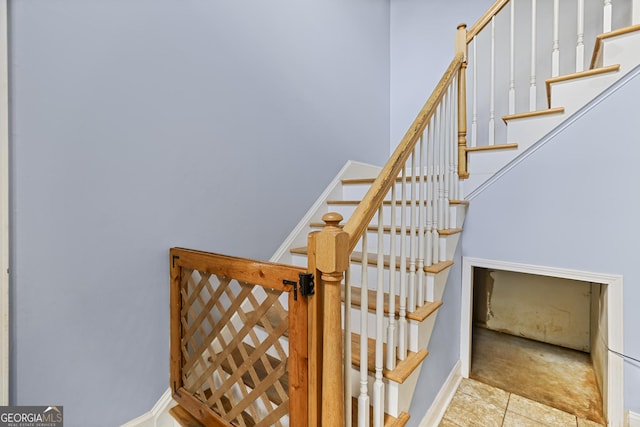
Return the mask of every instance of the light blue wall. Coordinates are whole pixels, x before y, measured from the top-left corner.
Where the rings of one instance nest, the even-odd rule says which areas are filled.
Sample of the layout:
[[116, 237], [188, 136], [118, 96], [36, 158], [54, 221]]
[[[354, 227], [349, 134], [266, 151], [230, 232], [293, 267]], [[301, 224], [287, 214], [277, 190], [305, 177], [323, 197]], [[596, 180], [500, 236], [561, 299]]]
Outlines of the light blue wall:
[[381, 164], [388, 158], [389, 124], [389, 4], [388, 0], [259, 1], [147, 0], [16, 0], [10, 2], [11, 144], [11, 245], [11, 404], [64, 405], [66, 426], [115, 426], [149, 410], [169, 385], [168, 248], [179, 246], [268, 259], [339, 169], [349, 159]]
[[[463, 256], [623, 276], [624, 312], [624, 353], [640, 360], [640, 340], [638, 335], [640, 296], [638, 257], [640, 253], [640, 224], [638, 220], [640, 197], [638, 193], [640, 146], [637, 125], [638, 112], [640, 108], [640, 75], [602, 101], [472, 200], [465, 224], [463, 247]], [[625, 409], [640, 412], [640, 364], [625, 362]]]
[[393, 151], [428, 98], [454, 57], [456, 28], [461, 22], [470, 26], [475, 23], [494, 2], [493, 0], [466, 0], [444, 1], [409, 0], [391, 0], [391, 128], [390, 151]]

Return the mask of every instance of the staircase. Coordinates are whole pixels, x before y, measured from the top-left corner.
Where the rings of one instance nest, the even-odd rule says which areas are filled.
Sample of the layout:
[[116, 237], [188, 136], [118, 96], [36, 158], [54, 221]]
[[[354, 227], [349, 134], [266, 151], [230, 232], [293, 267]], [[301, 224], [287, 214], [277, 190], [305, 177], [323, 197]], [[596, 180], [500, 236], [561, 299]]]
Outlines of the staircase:
[[[640, 64], [640, 26], [637, 22], [597, 35], [591, 60], [585, 71], [580, 64], [580, 42], [575, 53], [576, 69], [560, 76], [560, 70], [568, 68], [558, 59], [557, 42], [553, 44], [551, 76], [544, 80], [544, 97], [536, 96], [540, 89], [535, 83], [540, 78], [534, 69], [523, 90], [518, 86], [513, 72], [511, 81], [503, 85], [504, 96], [498, 94], [495, 75], [500, 66], [494, 61], [497, 17], [509, 12], [508, 1], [498, 1], [469, 31], [462, 25], [458, 30], [454, 60], [387, 164], [383, 168], [350, 161], [345, 165], [274, 255], [270, 261], [306, 268], [315, 273], [319, 291], [324, 291], [325, 320], [326, 330], [342, 330], [341, 337], [325, 334], [325, 349], [317, 361], [323, 364], [324, 374], [337, 384], [330, 394], [326, 382], [321, 402], [309, 411], [317, 414], [323, 425], [333, 425], [334, 421], [325, 422], [325, 416], [344, 417], [344, 425], [404, 426], [411, 417], [409, 411], [422, 366], [429, 353], [429, 342], [440, 308], [457, 301], [443, 301], [443, 296], [459, 241], [469, 205], [467, 200], [535, 151], [540, 143], [600, 94]], [[476, 58], [476, 46], [486, 36], [492, 49], [487, 71], [483, 74], [481, 61]], [[504, 53], [505, 62], [515, 69], [513, 24], [518, 19], [511, 2], [511, 53]], [[481, 125], [477, 112], [483, 99], [490, 105], [487, 123]], [[519, 92], [528, 96], [529, 111], [517, 112]], [[606, 2], [603, 14], [605, 22], [611, 2]], [[487, 95], [479, 92], [486, 86], [492, 88]], [[482, 83], [483, 76], [489, 75], [489, 84]], [[503, 127], [494, 119], [501, 115]], [[471, 110], [469, 127], [466, 109]], [[509, 99], [501, 107], [499, 99]], [[535, 0], [532, 13], [535, 25]]]
[[[383, 348], [383, 364], [386, 368], [382, 370], [386, 401], [384, 426], [403, 426], [409, 419], [409, 407], [423, 362], [428, 355], [428, 344], [437, 316], [438, 310], [442, 305], [442, 297], [462, 228], [468, 203], [461, 200], [450, 200], [452, 216], [455, 220], [450, 228], [438, 230], [440, 246], [444, 260], [421, 267], [422, 280], [424, 292], [413, 310], [405, 314], [407, 326], [407, 355], [402, 361], [397, 357], [391, 366], [387, 360], [388, 354], [385, 341]], [[349, 300], [352, 330], [360, 331], [362, 311], [366, 312], [368, 325], [367, 344], [367, 360], [368, 384], [375, 383], [375, 339], [371, 338], [376, 336], [375, 319], [376, 306], [377, 256], [376, 250], [380, 234], [389, 246], [392, 233], [399, 246], [400, 227], [386, 223], [381, 226], [373, 222], [367, 229], [368, 244], [364, 248], [361, 243], [352, 254], [349, 281], [352, 285], [347, 296], [345, 286], [342, 287], [342, 302]], [[375, 179], [373, 172], [377, 172], [376, 168], [349, 162], [341, 172], [335, 183], [326, 190], [327, 199], [308, 214], [307, 230], [301, 231], [300, 236], [306, 236], [306, 231], [320, 230], [324, 226], [324, 222], [313, 220], [329, 212], [337, 213], [344, 218], [349, 218]], [[359, 368], [361, 364], [361, 335], [352, 331], [350, 338], [352, 367], [350, 371], [354, 386], [352, 393], [353, 400], [351, 418], [357, 419], [359, 387]], [[289, 263], [303, 267], [307, 265], [307, 247], [288, 244], [302, 239], [293, 236], [281, 247], [273, 261]], [[391, 261], [387, 247], [384, 261], [385, 273], [384, 305], [385, 329], [389, 327], [390, 316], [389, 271]], [[401, 318], [400, 296], [395, 294], [393, 318]], [[360, 283], [368, 283], [366, 309], [363, 310], [362, 290]], [[389, 210], [392, 199], [385, 199], [385, 204]], [[395, 265], [399, 267], [401, 263], [399, 255]], [[396, 186], [400, 192], [401, 182], [400, 178]], [[392, 217], [390, 212], [384, 217]], [[414, 230], [416, 237], [420, 231]], [[354, 421], [352, 425], [360, 425]]]
[[[467, 148], [469, 178], [460, 183], [465, 198], [497, 178], [500, 172], [522, 160], [534, 150], [538, 142], [640, 63], [640, 25], [634, 25], [598, 36], [589, 70], [546, 79], [546, 108], [523, 113], [505, 114], [503, 118], [508, 142]], [[438, 237], [438, 248], [442, 255], [429, 266], [424, 265], [422, 249], [407, 259], [406, 265], [415, 264], [415, 268], [399, 267], [402, 262], [400, 254], [392, 269], [397, 273], [423, 275], [424, 290], [414, 308], [406, 313], [407, 331], [407, 357], [389, 365], [386, 348], [383, 352], [384, 426], [402, 426], [410, 418], [409, 409], [423, 361], [428, 357], [429, 340], [434, 327], [456, 248], [461, 233], [468, 205], [468, 201], [448, 198], [450, 209], [448, 227], [434, 230]], [[375, 360], [376, 308], [379, 249], [383, 250], [384, 329], [388, 331], [393, 317], [398, 322], [402, 312], [400, 297], [396, 290], [394, 315], [390, 316], [389, 278], [391, 242], [396, 239], [399, 247], [400, 225], [386, 222], [381, 226], [375, 219], [366, 228], [366, 242], [361, 241], [351, 255], [347, 281], [353, 283], [347, 294], [342, 290], [342, 303], [354, 331], [361, 331], [364, 323], [367, 330], [367, 397], [374, 394], [372, 385], [375, 381]], [[307, 247], [290, 243], [301, 243], [308, 232], [321, 229], [324, 225], [320, 219], [323, 213], [333, 212], [346, 219], [350, 218], [372, 184], [377, 173], [376, 168], [350, 162], [343, 170], [299, 226], [301, 233], [298, 237], [292, 236], [280, 249], [274, 260], [301, 266], [307, 266]], [[351, 377], [351, 394], [354, 404], [345, 403], [348, 418], [357, 419], [357, 404], [362, 378], [359, 371], [362, 340], [359, 333], [351, 333], [351, 368], [347, 378]], [[417, 168], [415, 164], [406, 167], [405, 183], [412, 187], [422, 176], [410, 174]], [[392, 217], [392, 195], [388, 193], [383, 203], [383, 218]], [[366, 322], [361, 321], [363, 309], [361, 283], [367, 283]], [[419, 205], [425, 201], [414, 194], [406, 200], [409, 206], [413, 199]], [[402, 192], [402, 178], [397, 177], [395, 187], [396, 194]], [[419, 229], [407, 230], [407, 246], [413, 234], [421, 234]], [[390, 340], [384, 332], [385, 347]], [[374, 425], [372, 415], [368, 422]], [[399, 201], [395, 209], [400, 210]]]

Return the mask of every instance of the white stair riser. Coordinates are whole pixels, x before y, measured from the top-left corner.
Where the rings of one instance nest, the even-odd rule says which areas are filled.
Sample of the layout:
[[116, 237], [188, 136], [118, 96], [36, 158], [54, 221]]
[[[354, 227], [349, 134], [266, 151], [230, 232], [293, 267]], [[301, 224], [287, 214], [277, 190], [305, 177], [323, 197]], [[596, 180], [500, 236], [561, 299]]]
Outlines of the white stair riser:
[[[561, 123], [568, 116], [565, 114], [552, 114], [518, 119], [509, 121], [507, 128], [507, 141], [517, 143], [518, 147], [513, 158], [519, 155]], [[494, 172], [506, 164], [500, 164]]]
[[464, 220], [468, 206], [465, 204], [451, 204], [450, 207], [451, 223], [454, 228], [463, 228]]
[[504, 165], [517, 156], [520, 150], [514, 149], [502, 149], [500, 150], [490, 150], [470, 152], [468, 158], [468, 168], [470, 175], [486, 173], [493, 173], [500, 169]]
[[574, 113], [621, 77], [622, 73], [619, 72], [615, 73], [610, 73], [555, 83], [551, 85], [551, 108], [564, 107], [567, 115]]
[[409, 341], [408, 346], [409, 350], [416, 352], [421, 349], [428, 349], [428, 346], [435, 323], [437, 318], [438, 310], [437, 311], [433, 313], [423, 321], [421, 322], [410, 320], [408, 330]]
[[[352, 306], [350, 311], [351, 325], [351, 332], [356, 333], [361, 335], [362, 330], [361, 327], [361, 311], [359, 306]], [[377, 334], [376, 327], [376, 313], [372, 311], [368, 311], [367, 316], [367, 337], [372, 338], [376, 338]], [[383, 342], [386, 343], [388, 342], [387, 330], [389, 323], [388, 315], [385, 315], [383, 325]], [[395, 338], [397, 343], [397, 317], [393, 317], [396, 321], [396, 333]], [[343, 329], [344, 327], [344, 317], [343, 319]]]
[[[408, 412], [409, 408], [421, 369], [421, 365], [401, 384], [383, 378], [384, 385], [385, 401], [385, 413], [397, 418], [403, 412]], [[360, 373], [357, 367], [352, 367], [351, 372], [351, 393], [352, 397], [357, 398], [360, 393]], [[373, 396], [373, 383], [375, 380], [373, 373], [368, 373], [368, 395]]]
[[454, 234], [446, 235], [442, 235], [439, 237], [440, 243], [440, 250], [444, 249], [446, 256], [444, 260], [453, 260], [454, 255], [456, 247], [458, 243], [460, 237], [460, 233], [456, 233]]
[[601, 52], [596, 62], [596, 67], [599, 67], [616, 64], [620, 64], [620, 70], [621, 76], [639, 64], [638, 58], [640, 58], [640, 34], [634, 32], [603, 40]]
[[427, 274], [426, 293], [425, 297], [427, 301], [441, 301], [449, 274], [450, 268], [448, 268], [437, 274]]

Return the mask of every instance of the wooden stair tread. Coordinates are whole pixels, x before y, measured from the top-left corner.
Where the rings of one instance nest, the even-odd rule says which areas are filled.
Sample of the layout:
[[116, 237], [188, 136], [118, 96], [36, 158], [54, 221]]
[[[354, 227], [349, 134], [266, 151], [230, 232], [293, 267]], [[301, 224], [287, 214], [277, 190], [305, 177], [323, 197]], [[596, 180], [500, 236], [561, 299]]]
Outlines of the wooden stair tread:
[[[384, 427], [403, 427], [407, 423], [410, 418], [409, 414], [405, 412], [401, 412], [397, 418], [394, 417], [386, 413], [384, 415]], [[351, 425], [355, 427], [358, 426], [358, 406], [359, 406], [357, 397], [352, 397], [352, 423]], [[373, 408], [370, 404], [369, 416], [370, 426], [373, 426]]]
[[509, 143], [507, 144], [499, 144], [482, 146], [472, 147], [468, 147], [464, 150], [467, 152], [480, 152], [485, 151], [502, 150], [517, 149], [518, 145], [517, 143]]
[[503, 116], [502, 119], [506, 124], [510, 120], [514, 120], [526, 118], [548, 116], [550, 115], [563, 114], [565, 111], [563, 107], [558, 107], [554, 108], [549, 108], [549, 109], [526, 112], [508, 115]]
[[[426, 273], [430, 273], [437, 274], [453, 265], [453, 261], [443, 261], [423, 268]], [[300, 255], [307, 255], [308, 253], [307, 247], [299, 247], [290, 249], [290, 253]], [[353, 251], [351, 255], [351, 262], [362, 262], [363, 258], [362, 252]], [[377, 253], [368, 253], [367, 262], [370, 265], [377, 265]], [[390, 265], [390, 255], [384, 255], [384, 266], [388, 268]], [[396, 267], [399, 267], [400, 263], [400, 257], [396, 256]], [[409, 265], [408, 258], [407, 259], [407, 265]]]
[[185, 427], [207, 427], [199, 421], [194, 417], [185, 409], [179, 405], [170, 408], [169, 413], [180, 426]]
[[[442, 301], [435, 301], [433, 302], [426, 302], [421, 306], [417, 307], [415, 311], [406, 315], [408, 319], [420, 322], [424, 321], [429, 315], [433, 313], [442, 305]], [[353, 306], [360, 307], [362, 306], [361, 299], [361, 287], [351, 286], [351, 303]], [[377, 291], [369, 289], [368, 292], [368, 309], [372, 311], [376, 311], [376, 299]], [[384, 313], [389, 315], [389, 294], [384, 292]], [[400, 297], [396, 294], [395, 301], [395, 315], [398, 316], [399, 312]], [[345, 290], [343, 285], [342, 287], [342, 299], [344, 302], [345, 296]]]
[[[395, 369], [391, 370], [383, 369], [383, 377], [395, 382], [402, 384], [415, 370], [427, 356], [428, 352], [425, 348], [416, 352], [408, 351], [406, 359], [397, 361]], [[360, 335], [356, 333], [351, 333], [352, 359], [352, 365], [360, 366]], [[375, 340], [369, 337], [367, 350], [368, 356], [368, 364], [367, 368], [370, 373], [375, 373]], [[386, 358], [386, 342], [383, 346], [383, 366], [385, 366]]]

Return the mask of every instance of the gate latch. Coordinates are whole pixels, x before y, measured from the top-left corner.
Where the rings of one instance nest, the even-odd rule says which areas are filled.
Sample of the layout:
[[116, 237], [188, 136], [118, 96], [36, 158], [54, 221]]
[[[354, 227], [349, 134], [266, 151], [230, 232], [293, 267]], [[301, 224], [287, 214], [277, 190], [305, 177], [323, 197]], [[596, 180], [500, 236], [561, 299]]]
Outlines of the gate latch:
[[[303, 296], [307, 296], [315, 294], [314, 283], [314, 278], [313, 274], [309, 273], [299, 273], [299, 281], [300, 291]], [[298, 282], [287, 280], [283, 280], [283, 284], [289, 285], [293, 286], [293, 290], [294, 300], [298, 300]]]
[[300, 283], [300, 288], [302, 296], [307, 296], [315, 294], [314, 279], [314, 275], [310, 273], [299, 273]]

